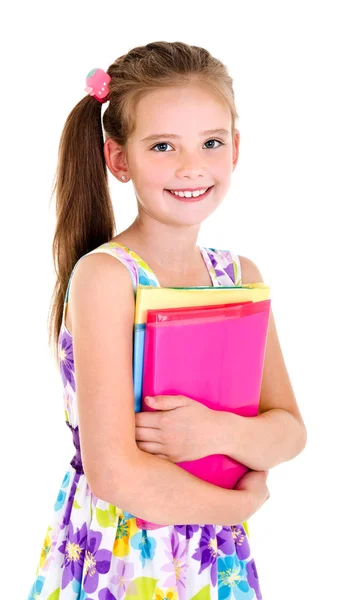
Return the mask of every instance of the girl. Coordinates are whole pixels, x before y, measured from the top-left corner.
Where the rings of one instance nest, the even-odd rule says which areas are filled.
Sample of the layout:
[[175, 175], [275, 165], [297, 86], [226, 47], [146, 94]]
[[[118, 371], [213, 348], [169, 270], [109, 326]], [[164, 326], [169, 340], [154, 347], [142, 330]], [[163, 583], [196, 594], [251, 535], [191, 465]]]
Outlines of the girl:
[[[225, 286], [264, 281], [254, 262], [226, 251], [196, 246], [200, 225], [222, 203], [238, 159], [239, 140], [232, 82], [224, 65], [202, 48], [181, 43], [156, 42], [132, 49], [104, 71], [95, 69], [87, 75], [88, 92], [67, 118], [60, 142], [57, 176], [57, 223], [53, 245], [58, 274], [50, 320], [64, 389], [65, 420], [72, 433], [76, 453], [62, 481], [29, 599], [92, 600], [150, 599], [191, 600], [227, 598], [262, 599], [255, 562], [251, 554], [244, 522], [262, 506], [269, 494], [266, 482], [268, 469], [297, 455], [305, 447], [306, 433], [283, 360], [272, 314], [270, 319], [258, 417], [246, 418], [226, 412], [213, 411], [185, 396], [157, 396], [154, 412], [134, 413], [132, 369], [135, 289], [139, 283], [164, 287]], [[228, 454], [251, 469], [231, 491], [198, 479], [173, 463], [217, 453]], [[115, 225], [106, 167], [120, 182], [132, 181], [138, 204], [138, 217], [126, 230], [112, 238]], [[163, 525], [153, 530], [144, 528], [142, 519]], [[101, 107], [107, 99], [109, 104], [101, 125]]]

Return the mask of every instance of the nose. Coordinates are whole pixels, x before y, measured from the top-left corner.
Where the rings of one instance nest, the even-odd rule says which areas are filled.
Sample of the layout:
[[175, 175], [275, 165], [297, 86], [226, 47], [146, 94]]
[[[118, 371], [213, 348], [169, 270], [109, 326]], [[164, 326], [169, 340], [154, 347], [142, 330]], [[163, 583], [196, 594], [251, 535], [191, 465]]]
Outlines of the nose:
[[176, 173], [178, 177], [187, 177], [191, 178], [204, 177], [206, 173], [205, 168], [202, 163], [201, 157], [196, 153], [192, 153], [184, 153], [183, 154], [178, 167]]

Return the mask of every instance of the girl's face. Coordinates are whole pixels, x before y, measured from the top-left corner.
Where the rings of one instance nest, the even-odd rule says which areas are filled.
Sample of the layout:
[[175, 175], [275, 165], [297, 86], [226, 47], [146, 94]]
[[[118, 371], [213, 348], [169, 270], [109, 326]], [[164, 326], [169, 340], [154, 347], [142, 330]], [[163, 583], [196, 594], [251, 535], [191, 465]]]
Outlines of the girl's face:
[[[239, 131], [235, 130], [235, 138], [231, 134], [231, 115], [229, 109], [210, 91], [194, 83], [187, 86], [153, 90], [140, 100], [136, 113], [136, 131], [128, 140], [126, 157], [128, 168], [128, 173], [132, 180], [139, 205], [139, 213], [143, 212], [163, 223], [178, 225], [198, 225], [207, 218], [223, 200], [231, 182], [231, 176], [238, 159]], [[197, 188], [206, 188], [214, 186], [204, 198], [194, 202], [184, 202], [165, 190], [179, 190]], [[205, 132], [220, 129], [224, 131]], [[154, 139], [145, 139], [154, 135]]]

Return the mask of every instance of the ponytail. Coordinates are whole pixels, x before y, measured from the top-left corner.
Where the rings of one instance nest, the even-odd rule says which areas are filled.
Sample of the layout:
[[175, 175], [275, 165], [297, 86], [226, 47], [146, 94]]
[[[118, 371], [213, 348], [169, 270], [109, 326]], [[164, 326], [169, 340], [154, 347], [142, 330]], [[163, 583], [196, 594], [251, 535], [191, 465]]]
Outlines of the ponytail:
[[54, 335], [54, 350], [56, 361], [58, 361], [57, 345], [63, 313], [63, 306], [68, 283], [73, 267], [83, 255], [112, 238], [116, 227], [112, 203], [108, 188], [107, 169], [103, 152], [104, 142], [101, 121], [102, 104], [88, 94], [76, 105], [67, 118], [60, 140], [55, 184], [52, 194], [56, 193], [56, 226], [52, 247], [53, 259], [57, 278], [53, 294], [50, 317], [49, 345]]

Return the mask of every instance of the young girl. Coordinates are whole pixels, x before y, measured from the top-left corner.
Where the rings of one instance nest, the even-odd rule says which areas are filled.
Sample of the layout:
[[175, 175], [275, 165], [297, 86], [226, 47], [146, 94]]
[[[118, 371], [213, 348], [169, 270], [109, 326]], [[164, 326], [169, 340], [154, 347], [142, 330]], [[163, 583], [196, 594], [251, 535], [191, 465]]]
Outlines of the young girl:
[[[232, 81], [224, 65], [202, 48], [181, 43], [156, 42], [132, 49], [104, 71], [92, 70], [87, 77], [88, 93], [71, 112], [65, 124], [60, 143], [57, 176], [57, 225], [53, 245], [58, 275], [50, 321], [64, 390], [65, 422], [71, 430], [76, 451], [61, 484], [29, 599], [64, 600], [117, 600], [137, 598], [142, 600], [262, 599], [255, 562], [251, 554], [244, 522], [262, 506], [269, 494], [266, 482], [268, 469], [297, 455], [305, 447], [306, 431], [291, 387], [271, 312], [258, 417], [249, 418], [210, 409], [186, 396], [157, 396], [153, 412], [135, 413], [132, 374], [134, 305], [137, 283], [166, 287], [209, 286], [232, 286], [264, 280], [254, 262], [225, 250], [196, 246], [201, 223], [222, 203], [238, 159], [239, 136]], [[197, 478], [173, 463], [219, 453], [227, 454], [250, 468], [233, 490], [224, 489]], [[115, 226], [106, 168], [122, 183], [132, 181], [138, 204], [138, 216], [126, 230], [112, 238]], [[144, 529], [143, 520], [161, 525], [157, 529]], [[108, 107], [101, 122], [102, 103], [109, 100]]]

